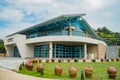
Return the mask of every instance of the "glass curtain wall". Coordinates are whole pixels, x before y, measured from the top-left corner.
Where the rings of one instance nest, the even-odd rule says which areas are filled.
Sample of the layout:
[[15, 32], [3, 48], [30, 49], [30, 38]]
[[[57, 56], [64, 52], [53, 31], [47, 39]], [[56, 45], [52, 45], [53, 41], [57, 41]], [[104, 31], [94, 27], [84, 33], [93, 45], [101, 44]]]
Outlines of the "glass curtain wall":
[[[75, 18], [70, 20], [68, 19], [69, 20], [64, 20], [60, 22], [52, 23], [48, 25], [33, 29], [29, 31], [28, 30], [27, 38], [32, 38], [44, 36], [51, 36], [62, 35], [60, 36], [64, 35], [68, 36], [68, 31], [65, 30], [65, 27], [72, 26], [76, 28], [72, 31], [72, 36], [79, 36], [86, 37], [86, 30], [82, 24], [81, 24], [79, 19], [77, 18]], [[70, 24], [72, 25], [69, 25]]]
[[34, 46], [34, 57], [40, 57], [44, 58], [49, 57], [49, 45], [47, 44], [43, 45], [38, 45]]
[[83, 45], [73, 46], [66, 45], [58, 44], [53, 44], [53, 57], [56, 58], [83, 58], [84, 56], [84, 46]]

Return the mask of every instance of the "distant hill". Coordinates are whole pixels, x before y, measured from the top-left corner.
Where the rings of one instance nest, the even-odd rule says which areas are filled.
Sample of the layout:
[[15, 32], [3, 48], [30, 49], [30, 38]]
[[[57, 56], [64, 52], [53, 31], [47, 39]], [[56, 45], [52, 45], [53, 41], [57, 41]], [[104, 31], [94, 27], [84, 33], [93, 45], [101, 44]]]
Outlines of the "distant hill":
[[99, 28], [96, 30], [95, 31], [99, 37], [103, 39], [109, 44], [116, 44], [120, 45], [120, 32], [115, 32], [111, 31], [104, 26], [105, 27]]

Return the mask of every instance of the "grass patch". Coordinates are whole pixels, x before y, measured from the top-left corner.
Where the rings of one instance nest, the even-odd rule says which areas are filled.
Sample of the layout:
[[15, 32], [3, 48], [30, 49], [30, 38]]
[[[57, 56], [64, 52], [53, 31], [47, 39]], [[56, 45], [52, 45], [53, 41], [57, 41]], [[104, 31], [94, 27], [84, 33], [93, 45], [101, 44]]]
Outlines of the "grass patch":
[[[37, 69], [36, 71], [37, 66], [39, 63], [34, 64], [34, 66], [33, 71], [28, 71], [24, 66], [20, 72], [19, 70], [19, 73], [28, 75], [33, 76], [45, 78], [55, 79], [70, 80], [80, 80], [81, 72], [81, 70], [84, 70], [84, 67], [87, 66], [92, 66], [94, 70], [93, 71], [93, 77], [90, 79], [84, 79], [87, 80], [111, 80], [113, 79], [108, 79], [107, 68], [111, 66], [116, 68], [117, 70], [117, 74], [116, 79], [113, 80], [120, 80], [120, 62], [95, 62], [97, 63], [90, 62], [82, 63], [84, 62], [79, 62], [73, 63], [75, 62], [66, 63], [68, 62], [56, 63], [58, 62], [52, 63], [47, 63], [43, 62], [45, 63], [41, 63], [44, 64], [44, 75], [40, 75], [40, 73], [37, 73]], [[68, 68], [71, 66], [75, 66], [76, 67], [78, 71], [77, 73], [77, 77], [72, 79], [73, 78], [69, 78]], [[62, 76], [56, 76], [54, 72], [55, 65], [56, 66], [58, 65], [62, 66], [63, 69]]]

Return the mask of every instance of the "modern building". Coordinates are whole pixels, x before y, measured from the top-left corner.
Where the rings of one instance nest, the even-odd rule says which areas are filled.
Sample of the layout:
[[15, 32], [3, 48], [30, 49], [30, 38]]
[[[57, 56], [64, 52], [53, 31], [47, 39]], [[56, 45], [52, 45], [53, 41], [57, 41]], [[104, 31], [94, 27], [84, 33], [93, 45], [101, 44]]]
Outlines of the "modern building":
[[99, 39], [99, 38], [94, 31], [86, 21], [83, 17], [86, 14], [70, 14], [68, 15], [63, 15], [49, 20], [33, 26], [15, 33], [11, 34], [7, 36], [6, 37], [4, 41], [5, 41], [5, 45], [7, 52], [8, 56], [25, 58], [27, 57], [31, 57], [54, 58], [91, 58], [95, 58], [99, 59], [101, 58], [105, 58], [106, 50], [106, 43], [105, 43]]

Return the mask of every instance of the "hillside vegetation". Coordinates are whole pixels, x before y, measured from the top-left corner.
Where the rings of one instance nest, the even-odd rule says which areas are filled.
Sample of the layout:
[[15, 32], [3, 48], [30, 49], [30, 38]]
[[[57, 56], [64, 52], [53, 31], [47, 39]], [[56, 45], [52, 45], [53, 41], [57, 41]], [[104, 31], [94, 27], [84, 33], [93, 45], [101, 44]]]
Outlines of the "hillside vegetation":
[[118, 41], [116, 40], [120, 39], [120, 32], [115, 32], [111, 31], [104, 26], [103, 28], [98, 28], [96, 31], [97, 35], [102, 38], [106, 40], [108, 40], [113, 42], [114, 41]]

